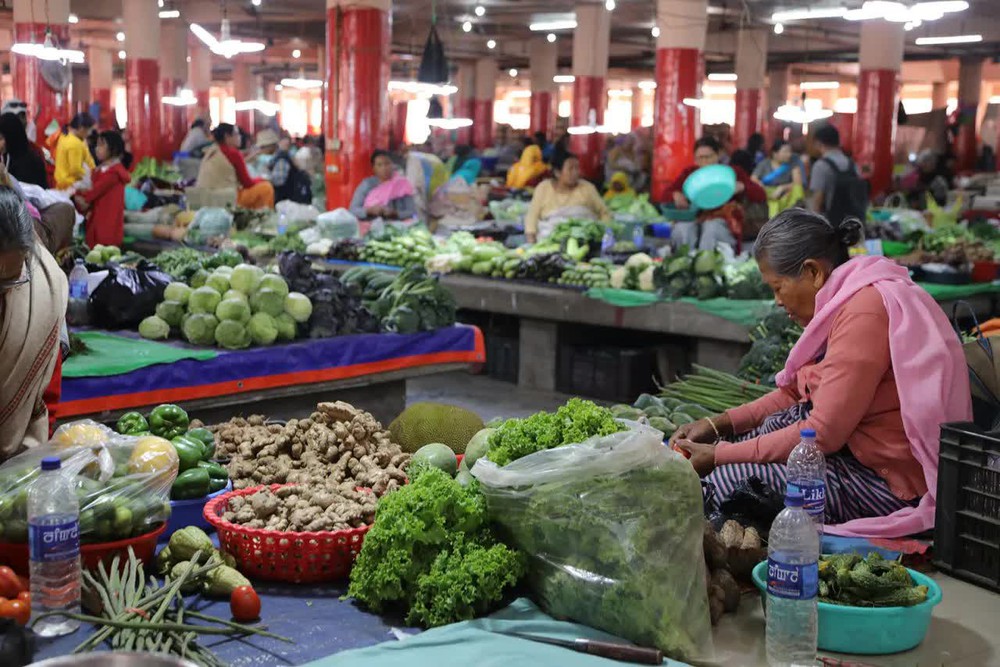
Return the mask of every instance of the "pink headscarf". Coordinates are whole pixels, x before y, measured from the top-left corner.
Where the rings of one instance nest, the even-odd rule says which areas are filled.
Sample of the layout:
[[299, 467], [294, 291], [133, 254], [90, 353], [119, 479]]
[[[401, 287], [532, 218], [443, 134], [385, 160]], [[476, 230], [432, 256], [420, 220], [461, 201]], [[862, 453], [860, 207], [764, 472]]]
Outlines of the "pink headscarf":
[[388, 180], [379, 184], [368, 193], [364, 201], [363, 206], [367, 208], [378, 206], [388, 206], [391, 201], [407, 196], [412, 196], [414, 193], [414, 188], [408, 179], [398, 174]]
[[960, 343], [945, 314], [929, 294], [910, 279], [906, 269], [884, 257], [857, 257], [835, 269], [816, 297], [815, 314], [789, 355], [784, 369], [776, 377], [779, 388], [793, 384], [798, 370], [818, 356], [825, 348], [835, 317], [842, 307], [857, 291], [870, 285], [880, 292], [888, 315], [890, 357], [898, 391], [904, 429], [915, 458], [921, 464], [928, 490], [916, 508], [903, 508], [886, 517], [862, 518], [826, 528], [831, 534], [871, 538], [898, 538], [931, 529], [934, 525], [939, 451], [940, 423], [971, 420], [971, 397], [966, 362]]

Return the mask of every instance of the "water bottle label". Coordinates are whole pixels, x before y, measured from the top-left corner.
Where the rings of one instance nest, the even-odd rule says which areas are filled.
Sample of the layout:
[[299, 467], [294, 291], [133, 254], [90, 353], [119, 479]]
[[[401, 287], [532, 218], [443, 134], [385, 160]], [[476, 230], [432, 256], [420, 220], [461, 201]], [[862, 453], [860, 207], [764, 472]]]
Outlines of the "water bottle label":
[[804, 502], [802, 507], [811, 517], [816, 518], [823, 519], [825, 514], [825, 483], [821, 482], [788, 482], [788, 492], [798, 491], [802, 494]]
[[801, 565], [787, 564], [768, 558], [768, 575], [767, 586], [768, 594], [781, 598], [806, 600], [816, 598], [818, 593], [818, 566], [815, 562]]
[[29, 547], [31, 560], [37, 562], [57, 562], [78, 557], [80, 544], [78, 520], [71, 520], [57, 524], [29, 524]]
[[86, 282], [80, 281], [72, 281], [69, 285], [69, 295], [71, 299], [86, 299], [88, 296], [88, 286]]

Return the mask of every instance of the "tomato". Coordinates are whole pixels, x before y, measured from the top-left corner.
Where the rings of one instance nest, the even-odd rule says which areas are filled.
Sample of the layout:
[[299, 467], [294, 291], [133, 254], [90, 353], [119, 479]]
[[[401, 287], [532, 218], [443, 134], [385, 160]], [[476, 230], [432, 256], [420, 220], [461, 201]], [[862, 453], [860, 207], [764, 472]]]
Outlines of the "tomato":
[[20, 580], [11, 568], [4, 566], [0, 566], [0, 597], [11, 599], [15, 599], [20, 592], [25, 589], [22, 585]]
[[31, 613], [30, 604], [22, 600], [14, 599], [6, 602], [0, 605], [0, 618], [12, 618], [20, 625], [26, 625], [30, 618]]
[[259, 618], [261, 609], [261, 602], [257, 594], [253, 588], [249, 586], [240, 586], [232, 592], [230, 602], [230, 606], [232, 614], [235, 620], [239, 622], [247, 622]]
[[30, 607], [31, 601], [31, 595], [30, 591], [25, 590], [20, 592], [17, 597], [17, 599], [26, 602]]

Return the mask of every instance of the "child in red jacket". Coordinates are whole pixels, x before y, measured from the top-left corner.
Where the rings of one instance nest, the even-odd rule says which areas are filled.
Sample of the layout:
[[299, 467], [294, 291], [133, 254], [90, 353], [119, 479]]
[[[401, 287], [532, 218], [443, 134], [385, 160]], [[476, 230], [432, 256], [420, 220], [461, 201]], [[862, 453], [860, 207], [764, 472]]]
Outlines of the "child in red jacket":
[[124, 233], [125, 187], [131, 180], [131, 176], [121, 163], [121, 158], [124, 153], [124, 144], [120, 134], [113, 131], [105, 131], [100, 134], [96, 147], [96, 157], [99, 163], [91, 176], [92, 184], [90, 189], [79, 194], [75, 199], [80, 211], [87, 214], [86, 225], [86, 244], [93, 248], [96, 244], [122, 246]]

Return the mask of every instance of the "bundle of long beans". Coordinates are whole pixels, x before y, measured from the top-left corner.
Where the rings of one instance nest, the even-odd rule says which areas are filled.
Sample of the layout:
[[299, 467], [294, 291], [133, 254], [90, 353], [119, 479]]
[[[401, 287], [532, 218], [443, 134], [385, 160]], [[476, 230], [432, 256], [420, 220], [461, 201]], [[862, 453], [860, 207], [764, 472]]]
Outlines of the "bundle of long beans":
[[[128, 561], [122, 570], [117, 556], [107, 571], [101, 562], [96, 575], [83, 571], [83, 597], [93, 606], [100, 607], [100, 616], [56, 611], [43, 614], [37, 618], [58, 615], [93, 624], [101, 628], [75, 649], [74, 653], [94, 650], [104, 641], [114, 650], [171, 654], [205, 667], [225, 667], [225, 663], [209, 650], [196, 642], [199, 635], [217, 635], [236, 636], [259, 635], [291, 643], [290, 639], [267, 632], [262, 626], [251, 626], [235, 623], [186, 608], [181, 591], [187, 581], [205, 574], [219, 566], [214, 562], [198, 567], [200, 551], [193, 556], [183, 574], [175, 579], [166, 578], [161, 587], [153, 576], [147, 581], [143, 566], [130, 549]], [[190, 624], [188, 619], [196, 619], [217, 625]]]
[[688, 403], [694, 403], [714, 412], [721, 412], [756, 399], [770, 392], [774, 388], [748, 382], [728, 373], [694, 365], [694, 372], [673, 383], [660, 388], [660, 395], [664, 397], [675, 398]]

